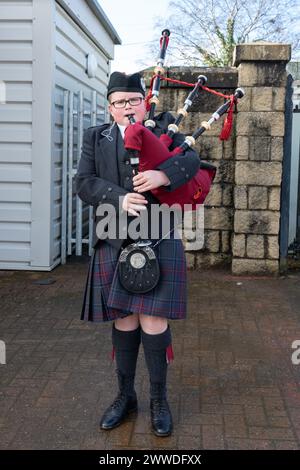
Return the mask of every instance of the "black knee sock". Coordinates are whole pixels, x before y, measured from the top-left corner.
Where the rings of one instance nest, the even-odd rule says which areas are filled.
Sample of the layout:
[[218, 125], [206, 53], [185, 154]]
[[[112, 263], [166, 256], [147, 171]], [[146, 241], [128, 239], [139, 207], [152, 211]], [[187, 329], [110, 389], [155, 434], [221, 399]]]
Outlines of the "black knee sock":
[[146, 364], [149, 372], [150, 384], [150, 395], [151, 399], [159, 398], [160, 399], [166, 398], [167, 393], [166, 384], [168, 360], [173, 359], [171, 341], [172, 341], [170, 328], [169, 325], [167, 329], [164, 333], [154, 335], [145, 333], [142, 329], [141, 335], [144, 351]]
[[140, 325], [136, 330], [130, 331], [122, 331], [117, 329], [113, 323], [112, 332], [112, 340], [116, 361], [116, 369], [120, 391], [130, 395], [135, 395], [134, 386], [134, 381], [139, 347], [141, 340], [141, 332]]

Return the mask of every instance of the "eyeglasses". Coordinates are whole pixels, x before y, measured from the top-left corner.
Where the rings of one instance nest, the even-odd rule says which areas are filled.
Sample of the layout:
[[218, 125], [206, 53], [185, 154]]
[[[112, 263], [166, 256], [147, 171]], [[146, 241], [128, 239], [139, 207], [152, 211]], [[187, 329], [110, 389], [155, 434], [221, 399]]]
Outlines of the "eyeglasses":
[[132, 106], [137, 106], [141, 104], [143, 99], [142, 97], [133, 97], [128, 100], [122, 99], [124, 100], [118, 100], [110, 104], [112, 105], [117, 109], [125, 108], [127, 103], [128, 103]]

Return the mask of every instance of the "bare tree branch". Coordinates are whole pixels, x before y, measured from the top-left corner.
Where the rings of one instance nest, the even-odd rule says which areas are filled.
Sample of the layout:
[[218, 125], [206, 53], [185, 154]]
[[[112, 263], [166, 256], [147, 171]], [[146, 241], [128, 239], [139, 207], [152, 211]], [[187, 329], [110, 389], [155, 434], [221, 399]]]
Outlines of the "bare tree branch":
[[159, 23], [165, 25], [172, 31], [172, 40], [169, 47], [171, 57], [174, 63], [183, 59], [188, 63], [195, 65], [231, 65], [233, 48], [238, 43], [263, 40], [292, 43], [294, 55], [300, 50], [300, 9], [299, 0], [171, 0], [169, 5], [170, 16]]

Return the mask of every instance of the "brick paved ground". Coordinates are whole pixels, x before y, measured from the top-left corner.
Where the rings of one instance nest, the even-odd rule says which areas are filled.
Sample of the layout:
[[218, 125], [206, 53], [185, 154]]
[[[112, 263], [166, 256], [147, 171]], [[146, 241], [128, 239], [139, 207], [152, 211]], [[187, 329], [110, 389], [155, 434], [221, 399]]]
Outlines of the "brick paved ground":
[[[300, 337], [300, 273], [295, 272], [284, 278], [237, 278], [224, 271], [189, 272], [189, 315], [186, 321], [172, 322], [175, 360], [169, 369], [169, 395], [175, 426], [174, 434], [168, 438], [157, 438], [151, 434], [148, 407], [148, 382], [142, 350], [138, 362], [137, 387], [140, 409], [139, 413], [117, 429], [107, 432], [98, 430], [98, 419], [116, 391], [114, 367], [110, 360], [110, 338], [111, 324], [100, 325], [84, 324], [79, 319], [83, 288], [87, 269], [87, 258], [74, 258], [70, 263], [49, 273], [17, 272], [0, 272], [1, 301], [0, 322], [0, 339], [6, 342], [7, 364], [0, 367], [0, 449], [7, 449], [243, 449], [300, 449], [300, 366], [291, 364], [292, 342]], [[48, 285], [33, 284], [40, 279], [54, 279], [55, 283]]]

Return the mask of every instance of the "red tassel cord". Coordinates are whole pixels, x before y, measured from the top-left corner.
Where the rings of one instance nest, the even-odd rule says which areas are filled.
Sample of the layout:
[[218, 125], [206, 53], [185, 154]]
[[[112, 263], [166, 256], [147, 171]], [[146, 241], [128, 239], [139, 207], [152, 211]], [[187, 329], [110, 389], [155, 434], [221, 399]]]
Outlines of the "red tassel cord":
[[168, 149], [169, 147], [173, 142], [173, 139], [169, 136], [166, 134], [161, 134], [160, 138], [159, 138], [161, 142], [163, 142], [164, 146], [165, 145]]
[[[234, 95], [229, 96], [211, 89], [203, 85], [199, 85], [202, 89], [208, 92], [221, 97], [231, 100], [230, 106], [226, 117], [223, 126], [220, 136], [219, 135], [220, 140], [228, 140], [231, 134], [233, 119], [233, 114], [234, 106], [235, 102]], [[151, 106], [150, 101], [152, 97], [152, 93], [153, 85], [155, 79], [158, 75], [154, 74], [151, 79], [148, 93], [145, 99], [147, 113], [149, 111]], [[195, 85], [194, 83], [190, 83], [174, 79], [168, 78], [160, 75], [160, 79], [171, 83], [185, 85], [185, 86], [194, 87]]]
[[220, 136], [219, 135], [220, 140], [228, 140], [231, 134], [233, 119], [233, 114], [234, 104], [235, 102], [234, 95], [230, 95], [230, 104], [228, 112], [223, 124], [223, 127]]
[[168, 364], [172, 361], [174, 360], [174, 354], [172, 346], [172, 344], [171, 344], [167, 347], [166, 352], [166, 360]]
[[161, 37], [160, 40], [160, 48], [162, 48], [163, 41], [165, 38], [166, 42], [166, 48], [168, 47], [169, 39], [169, 37], [167, 36], [165, 37]]
[[114, 361], [115, 357], [115, 347], [113, 346], [111, 354], [111, 358], [112, 362]]

